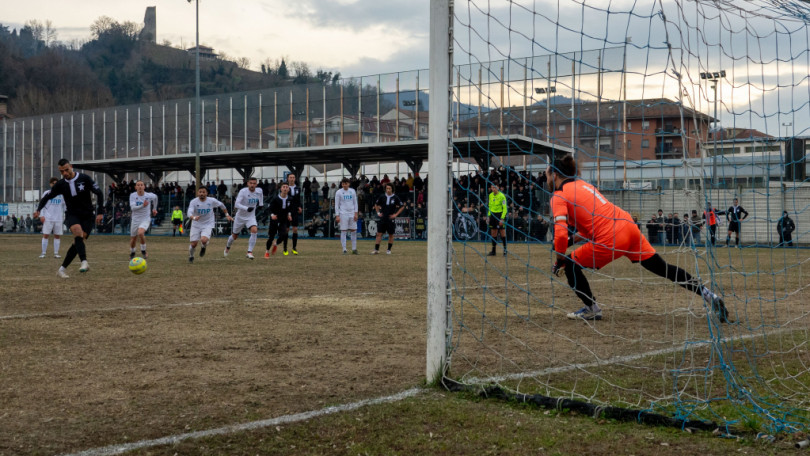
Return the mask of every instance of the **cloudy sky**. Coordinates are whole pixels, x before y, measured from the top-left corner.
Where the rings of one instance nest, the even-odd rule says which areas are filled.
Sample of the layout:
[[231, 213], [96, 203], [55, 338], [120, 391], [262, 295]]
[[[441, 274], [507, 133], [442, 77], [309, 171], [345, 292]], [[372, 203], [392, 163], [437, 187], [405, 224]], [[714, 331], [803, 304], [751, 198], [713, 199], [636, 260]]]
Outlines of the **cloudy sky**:
[[[314, 70], [340, 71], [344, 76], [357, 76], [427, 68], [429, 0], [243, 0], [226, 2], [221, 0], [200, 0], [200, 42], [233, 57], [248, 57], [256, 70], [265, 59], [273, 61], [282, 57], [305, 62]], [[169, 40], [175, 45], [193, 46], [195, 38], [195, 5], [184, 0], [26, 0], [4, 10], [0, 17], [0, 23], [18, 29], [29, 19], [51, 20], [58, 32], [60, 41], [90, 38], [89, 27], [96, 18], [105, 15], [119, 21], [143, 22], [146, 6], [157, 6], [157, 41]]]

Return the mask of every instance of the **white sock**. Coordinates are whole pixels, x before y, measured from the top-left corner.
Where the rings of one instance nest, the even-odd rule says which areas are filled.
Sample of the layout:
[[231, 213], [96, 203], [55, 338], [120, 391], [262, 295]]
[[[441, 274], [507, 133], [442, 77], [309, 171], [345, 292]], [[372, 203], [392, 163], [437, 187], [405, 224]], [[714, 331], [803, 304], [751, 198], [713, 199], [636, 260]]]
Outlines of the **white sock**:
[[195, 252], [195, 247], [191, 245], [189, 247], [189, 256], [193, 257]]
[[131, 253], [135, 253], [136, 252], [136, 248], [135, 247], [131, 247]]
[[207, 242], [205, 243], [201, 243], [202, 248], [207, 248], [208, 244]]
[[345, 252], [346, 248], [346, 242], [347, 238], [346, 231], [341, 231], [340, 239], [342, 247], [342, 248]]
[[[248, 252], [252, 252], [254, 248], [257, 241], [257, 239], [258, 233], [251, 233], [249, 240]], [[232, 239], [234, 238], [229, 238]]]
[[703, 286], [701, 290], [703, 298], [708, 302], [710, 302], [717, 298], [717, 295], [712, 292], [708, 287], [704, 286]]
[[230, 249], [234, 241], [234, 238], [231, 236], [229, 236], [226, 244], [226, 248]]
[[54, 254], [58, 254], [60, 247], [61, 239], [54, 239]]
[[63, 271], [62, 272], [66, 271], [66, 268], [64, 266], [60, 266], [59, 271]]
[[42, 238], [41, 243], [42, 249], [41, 254], [44, 255], [46, 254], [47, 247], [48, 243], [48, 239]]
[[141, 247], [141, 251], [146, 251], [146, 244], [141, 244], [140, 247]]
[[357, 238], [357, 232], [355, 231], [351, 231], [351, 236], [352, 250], [356, 250]]

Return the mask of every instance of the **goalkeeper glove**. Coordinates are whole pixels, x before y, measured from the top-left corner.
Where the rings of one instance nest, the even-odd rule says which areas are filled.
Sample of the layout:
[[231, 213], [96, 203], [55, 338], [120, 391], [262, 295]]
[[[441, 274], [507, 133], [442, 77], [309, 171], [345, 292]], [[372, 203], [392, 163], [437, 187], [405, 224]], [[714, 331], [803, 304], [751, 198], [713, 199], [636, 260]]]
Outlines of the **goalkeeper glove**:
[[255, 207], [249, 207], [248, 210], [248, 212], [253, 212], [254, 208]]
[[565, 267], [565, 263], [561, 262], [562, 261], [558, 261], [553, 265], [552, 269], [552, 273], [556, 276], [559, 276], [561, 271], [564, 271]]

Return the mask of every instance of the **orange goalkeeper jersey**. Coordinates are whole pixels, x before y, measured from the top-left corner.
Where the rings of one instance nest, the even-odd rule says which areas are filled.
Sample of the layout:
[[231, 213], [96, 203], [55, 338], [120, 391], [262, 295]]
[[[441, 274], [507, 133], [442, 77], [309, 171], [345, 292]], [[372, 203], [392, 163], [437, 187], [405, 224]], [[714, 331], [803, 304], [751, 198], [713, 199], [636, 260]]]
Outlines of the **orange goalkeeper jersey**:
[[613, 246], [615, 242], [615, 235], [630, 225], [635, 225], [631, 215], [622, 209], [608, 201], [599, 191], [590, 184], [582, 180], [576, 179], [566, 179], [559, 190], [555, 191], [551, 199], [551, 211], [553, 215], [555, 227], [554, 236], [554, 250], [559, 253], [565, 253], [568, 246], [568, 227], [572, 225], [581, 236], [603, 246]]

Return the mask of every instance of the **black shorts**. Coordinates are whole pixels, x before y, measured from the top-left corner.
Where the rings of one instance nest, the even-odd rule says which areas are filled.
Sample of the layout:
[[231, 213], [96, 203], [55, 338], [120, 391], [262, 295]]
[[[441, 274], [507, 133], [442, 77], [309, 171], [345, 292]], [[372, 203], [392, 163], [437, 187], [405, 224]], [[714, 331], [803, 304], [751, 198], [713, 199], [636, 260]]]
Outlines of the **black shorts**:
[[302, 215], [298, 214], [297, 209], [293, 211], [292, 216], [292, 221], [288, 222], [288, 226], [297, 228], [299, 225], [299, 219]]
[[496, 215], [493, 214], [489, 216], [489, 225], [490, 229], [494, 230], [499, 229], [505, 229], [505, 223], [502, 227], [500, 224], [502, 221], [502, 219]]
[[271, 240], [275, 238], [277, 234], [286, 234], [289, 230], [290, 222], [286, 220], [275, 220], [277, 221], [270, 220], [268, 228], [268, 236]]
[[69, 214], [66, 214], [65, 220], [64, 224], [70, 229], [71, 226], [76, 225], [80, 225], [84, 233], [89, 236], [92, 230], [95, 225], [95, 216], [92, 215], [88, 216], [77, 216]]
[[733, 222], [729, 222], [729, 224], [728, 231], [731, 232], [739, 233], [740, 231], [740, 222], [736, 222], [732, 221]]
[[394, 234], [396, 230], [396, 225], [395, 221], [390, 218], [390, 216], [383, 216], [378, 223], [377, 228], [377, 234], [387, 233], [389, 236]]
[[174, 226], [178, 226], [182, 225], [183, 221], [180, 219], [173, 219], [172, 222]]

